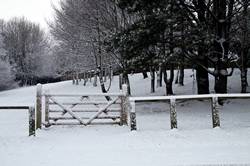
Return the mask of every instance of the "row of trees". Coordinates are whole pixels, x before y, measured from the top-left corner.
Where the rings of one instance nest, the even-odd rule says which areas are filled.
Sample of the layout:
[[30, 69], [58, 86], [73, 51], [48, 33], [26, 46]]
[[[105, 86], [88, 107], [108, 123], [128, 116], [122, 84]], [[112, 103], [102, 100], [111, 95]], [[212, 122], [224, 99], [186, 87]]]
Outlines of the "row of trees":
[[[99, 75], [101, 87], [103, 92], [108, 92], [103, 82], [103, 68], [108, 68], [111, 66], [115, 67], [116, 66], [121, 69], [124, 68], [122, 60], [118, 55], [113, 53], [106, 50], [105, 45], [105, 40], [109, 35], [114, 34], [115, 30], [120, 27], [119, 19], [117, 13], [118, 8], [115, 3], [107, 1], [91, 0], [92, 1], [80, 0], [68, 0], [64, 1], [60, 1], [60, 8], [55, 8], [55, 18], [54, 22], [50, 23], [51, 33], [57, 42], [57, 50], [55, 54], [58, 54], [57, 59], [59, 59], [63, 67], [61, 72], [63, 73], [69, 70], [75, 72], [79, 72], [89, 70], [96, 70], [96, 74]], [[128, 77], [126, 77], [128, 81]]]
[[[248, 48], [245, 49], [247, 52], [241, 53], [243, 45], [248, 46], [247, 40], [242, 40], [242, 37], [247, 38], [249, 32], [247, 23], [249, 22], [249, 16], [248, 12], [249, 2], [244, 0], [242, 1], [233, 0], [229, 1], [223, 0], [215, 0], [211, 1], [205, 0], [187, 1], [181, 0], [177, 1], [171, 0], [139, 1], [126, 1], [121, 0], [118, 4], [123, 9], [131, 13], [136, 19], [132, 26], [124, 32], [120, 32], [121, 36], [118, 42], [118, 49], [125, 46], [125, 55], [128, 60], [134, 60], [137, 56], [139, 61], [153, 65], [148, 59], [152, 60], [159, 59], [163, 65], [163, 69], [168, 68], [172, 71], [168, 80], [165, 73], [164, 79], [167, 86], [167, 93], [172, 94], [173, 72], [174, 69], [173, 64], [180, 64], [185, 65], [185, 58], [188, 64], [195, 64], [196, 73], [198, 89], [198, 94], [204, 94], [209, 93], [209, 83], [208, 74], [214, 75], [215, 81], [215, 85], [214, 89], [216, 93], [227, 93], [227, 78], [232, 75], [234, 67], [239, 67], [242, 72], [242, 92], [246, 92], [246, 81], [247, 61]], [[241, 55], [241, 63], [240, 63], [238, 55]], [[215, 70], [210, 71], [209, 67], [211, 67]], [[232, 68], [229, 73], [228, 68]], [[142, 58], [141, 54], [145, 56]], [[182, 66], [179, 67], [183, 70]]]
[[[209, 93], [209, 82], [208, 75], [211, 74], [215, 79], [215, 85], [214, 89], [216, 93], [227, 93], [227, 80], [233, 73], [235, 67], [241, 69], [241, 80], [242, 92], [245, 93], [247, 88], [247, 74], [249, 47], [250, 20], [249, 7], [250, 3], [246, 0], [134, 0], [64, 0], [60, 2], [60, 8], [55, 8], [55, 21], [50, 24], [52, 34], [57, 41], [57, 54], [65, 59], [71, 59], [65, 61], [61, 60], [67, 68], [65, 70], [79, 70], [91, 68], [96, 68], [101, 69], [103, 65], [112, 64], [124, 75], [124, 82], [129, 84], [128, 73], [137, 72], [143, 72], [150, 71], [152, 80], [152, 93], [154, 90], [154, 85], [155, 71], [161, 86], [162, 77], [166, 85], [166, 95], [174, 94], [172, 86], [174, 79], [174, 70], [179, 68], [179, 77], [177, 81], [180, 85], [184, 85], [184, 68], [191, 67], [196, 70], [197, 86], [199, 94], [205, 94]], [[105, 87], [102, 88], [105, 93]], [[170, 71], [168, 76], [167, 70]]]
[[13, 83], [6, 84], [7, 75], [11, 75], [8, 77], [9, 81], [14, 80], [21, 85], [30, 85], [37, 82], [38, 79], [44, 76], [49, 76], [54, 73], [52, 68], [51, 57], [50, 45], [48, 37], [44, 31], [40, 27], [40, 26], [29, 21], [24, 18], [14, 18], [6, 22], [2, 20], [0, 22], [0, 44], [1, 74], [1, 81], [2, 89], [11, 88]]
[[123, 73], [123, 82], [129, 84], [128, 73], [141, 72], [146, 76], [146, 72], [150, 70], [152, 83], [151, 91], [154, 92], [155, 76], [160, 87], [163, 80], [166, 85], [166, 94], [173, 94], [174, 70], [179, 68], [179, 75], [177, 81], [180, 85], [184, 85], [184, 68], [191, 67], [196, 70], [197, 85], [199, 94], [209, 93], [209, 74], [215, 77], [215, 85], [214, 89], [216, 93], [227, 93], [227, 79], [233, 74], [234, 68], [239, 68], [241, 72], [241, 80], [242, 92], [245, 93], [247, 88], [247, 74], [249, 47], [250, 20], [249, 7], [250, 3], [246, 0], [152, 0], [148, 1], [142, 0], [62, 0], [59, 8], [55, 8], [55, 21], [50, 23], [50, 31], [56, 41], [52, 44], [43, 30], [37, 25], [28, 21], [24, 18], [14, 18], [8, 22], [0, 21], [0, 44], [1, 60], [11, 67], [11, 71], [17, 80], [23, 85], [42, 76], [48, 76], [56, 73], [77, 72], [96, 69], [96, 73], [99, 77], [103, 92], [107, 91], [103, 83], [102, 69], [111, 67], [116, 68], [116, 73]]

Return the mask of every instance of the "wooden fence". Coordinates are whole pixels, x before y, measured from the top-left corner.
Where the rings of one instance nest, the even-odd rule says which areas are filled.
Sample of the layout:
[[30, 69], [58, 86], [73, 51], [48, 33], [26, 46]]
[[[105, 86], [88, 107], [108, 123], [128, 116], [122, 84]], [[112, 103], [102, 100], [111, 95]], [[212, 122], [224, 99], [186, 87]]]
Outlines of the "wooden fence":
[[178, 101], [197, 100], [202, 100], [207, 99], [211, 101], [211, 105], [212, 123], [213, 128], [218, 127], [220, 127], [220, 119], [219, 115], [218, 102], [219, 100], [228, 99], [246, 99], [250, 98], [250, 94], [209, 94], [207, 95], [192, 95], [172, 96], [161, 96], [141, 97], [130, 97], [129, 101], [130, 101], [131, 108], [130, 115], [130, 126], [131, 130], [137, 130], [136, 121], [136, 103], [141, 102], [149, 102], [166, 101], [170, 103], [170, 119], [171, 129], [177, 128], [177, 118], [176, 103], [177, 99]]
[[34, 107], [26, 106], [0, 106], [0, 110], [28, 110], [29, 112], [29, 136], [35, 136], [36, 132], [36, 131], [37, 127], [36, 129], [35, 116], [35, 109]]
[[[42, 93], [42, 88], [40, 84], [37, 87], [36, 117], [36, 128], [40, 128], [43, 123], [47, 127], [54, 125], [85, 125], [83, 126], [98, 124], [118, 124], [120, 125], [129, 124], [131, 130], [137, 130], [136, 117], [136, 103], [141, 102], [152, 102], [165, 101], [169, 102], [170, 118], [171, 129], [178, 128], [176, 107], [177, 101], [200, 100], [210, 100], [211, 102], [212, 128], [220, 127], [219, 104], [219, 100], [230, 99], [246, 99], [250, 98], [250, 94], [219, 94], [197, 95], [168, 96], [135, 97], [129, 97], [127, 91], [126, 85], [123, 85], [122, 92], [120, 93], [108, 93], [86, 94], [56, 94]], [[104, 100], [98, 100], [98, 98], [103, 98], [107, 97], [108, 95], [111, 99], [110, 101]], [[42, 123], [42, 112], [44, 112], [45, 121]], [[44, 111], [41, 109], [44, 108]]]
[[[120, 125], [129, 124], [131, 130], [137, 130], [136, 117], [136, 103], [141, 102], [151, 102], [166, 101], [170, 103], [170, 119], [171, 129], [177, 128], [177, 120], [176, 101], [198, 100], [202, 100], [206, 99], [211, 101], [211, 106], [212, 124], [213, 128], [220, 126], [220, 119], [218, 105], [218, 100], [231, 99], [246, 99], [250, 98], [250, 94], [219, 94], [197, 95], [169, 96], [134, 97], [128, 97], [127, 88], [124, 84], [122, 93], [109, 93], [87, 94], [56, 94], [42, 93], [42, 85], [38, 84], [37, 87], [36, 104], [36, 108], [27, 106], [0, 106], [0, 109], [4, 110], [9, 109], [25, 109], [29, 110], [29, 136], [35, 136], [36, 132], [36, 129], [42, 128], [42, 124], [44, 124], [46, 128], [52, 125], [85, 125], [83, 126], [98, 124], [118, 124]], [[95, 100], [107, 97], [108, 95], [111, 99], [110, 101], [104, 100]], [[45, 118], [44, 123], [42, 123], [42, 113], [44, 113]], [[73, 101], [68, 99], [78, 99]], [[59, 100], [63, 98], [65, 100]], [[81, 116], [83, 114], [86, 116]]]

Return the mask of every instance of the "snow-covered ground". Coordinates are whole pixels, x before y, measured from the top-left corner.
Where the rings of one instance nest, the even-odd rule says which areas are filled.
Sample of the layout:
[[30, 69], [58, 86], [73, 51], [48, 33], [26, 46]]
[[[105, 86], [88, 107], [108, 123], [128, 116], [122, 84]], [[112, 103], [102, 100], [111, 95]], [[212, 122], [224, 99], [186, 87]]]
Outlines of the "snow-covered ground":
[[[28, 137], [28, 112], [25, 110], [0, 110], [0, 166], [11, 166], [15, 165], [24, 166], [30, 165], [39, 166], [52, 166], [87, 165], [91, 166], [108, 165], [125, 165], [163, 166], [170, 165], [199, 165], [204, 164], [209, 165], [213, 164], [220, 165], [250, 165], [250, 117], [249, 100], [228, 100], [224, 106], [220, 108], [221, 128], [212, 129], [211, 110], [209, 101], [194, 101], [178, 103], [177, 106], [178, 130], [170, 130], [169, 113], [169, 107], [167, 103], [141, 103], [136, 105], [137, 117], [138, 131], [131, 133], [128, 126], [112, 126], [108, 125], [104, 126], [56, 126], [38, 131], [37, 137]], [[0, 94], [0, 105], [34, 105], [35, 101], [35, 87], [28, 87], [2, 92]], [[75, 86], [69, 81], [44, 85], [44, 90], [54, 93], [89, 93], [100, 92], [100, 87], [94, 88], [90, 83], [85, 87], [81, 85]], [[142, 80], [142, 74], [130, 76], [133, 96], [143, 96], [150, 95], [150, 80]], [[185, 87], [175, 86], [175, 94], [191, 94], [196, 90], [193, 85], [192, 71], [188, 70], [185, 77]], [[229, 79], [229, 92], [234, 93], [240, 92], [239, 71], [236, 71], [234, 76]], [[119, 92], [118, 85], [118, 79], [116, 76], [111, 89], [112, 92]], [[164, 95], [164, 87], [156, 89], [155, 95]], [[213, 85], [211, 79], [211, 91]]]

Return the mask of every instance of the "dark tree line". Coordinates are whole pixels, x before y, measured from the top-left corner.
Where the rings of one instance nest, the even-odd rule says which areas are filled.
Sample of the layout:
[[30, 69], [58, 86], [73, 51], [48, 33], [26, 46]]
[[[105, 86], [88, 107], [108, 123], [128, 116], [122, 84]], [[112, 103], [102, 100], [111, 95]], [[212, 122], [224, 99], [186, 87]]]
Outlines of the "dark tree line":
[[[159, 64], [163, 64], [163, 72], [165, 73], [166, 69], [170, 69], [170, 79], [164, 74], [164, 78], [167, 89], [167, 94], [172, 94], [173, 74], [173, 70], [179, 64], [185, 64], [185, 58], [188, 64], [195, 64], [198, 90], [199, 95], [209, 93], [209, 84], [208, 73], [215, 77], [215, 85], [214, 89], [216, 93], [227, 93], [227, 80], [233, 73], [235, 67], [240, 67], [242, 74], [242, 92], [246, 92], [247, 76], [248, 47], [249, 43], [247, 40], [249, 25], [248, 27], [249, 17], [249, 2], [245, 0], [195, 0], [189, 1], [181, 0], [177, 1], [171, 0], [153, 0], [149, 1], [139, 0], [132, 1], [126, 0], [121, 0], [116, 4], [130, 15], [135, 17], [134, 23], [128, 28], [115, 36], [114, 45], [115, 49], [123, 48], [122, 53], [126, 55], [125, 57], [131, 64], [131, 66], [138, 66], [138, 62], [143, 64], [152, 65], [151, 69]], [[154, 61], [158, 61], [155, 65]]]
[[[242, 93], [245, 93], [247, 89], [247, 74], [249, 47], [249, 33], [250, 25], [249, 2], [246, 0], [108, 0], [100, 1], [78, 0], [65, 0], [61, 2], [61, 8], [55, 9], [56, 13], [55, 22], [51, 24], [51, 30], [53, 35], [59, 43], [57, 47], [60, 52], [63, 49], [68, 54], [72, 55], [72, 59], [82, 58], [80, 64], [90, 64], [101, 70], [102, 66], [108, 63], [114, 64], [118, 71], [123, 74], [124, 82], [129, 83], [128, 74], [136, 72], [142, 72], [146, 78], [146, 72], [150, 71], [152, 85], [151, 92], [155, 91], [154, 87], [155, 77], [157, 77], [157, 86], [162, 86], [163, 80], [166, 86], [166, 94], [169, 95], [173, 94], [174, 70], [178, 69], [178, 73], [176, 83], [184, 86], [184, 68], [190, 67], [196, 70], [197, 85], [198, 93], [203, 94], [209, 93], [209, 75], [213, 76], [215, 81], [215, 85], [214, 89], [216, 93], [227, 93], [227, 80], [233, 73], [235, 68], [241, 69], [241, 79]], [[75, 66], [76, 62], [68, 65], [72, 68], [81, 68]], [[105, 93], [105, 87], [101, 88]]]

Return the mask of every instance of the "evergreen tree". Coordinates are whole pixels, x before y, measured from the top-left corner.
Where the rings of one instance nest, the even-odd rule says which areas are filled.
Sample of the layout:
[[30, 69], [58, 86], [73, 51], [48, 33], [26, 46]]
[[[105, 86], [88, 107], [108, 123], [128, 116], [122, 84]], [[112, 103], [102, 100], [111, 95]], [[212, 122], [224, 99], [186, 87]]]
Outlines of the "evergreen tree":
[[[123, 57], [129, 64], [128, 70], [138, 70], [142, 71], [146, 68], [150, 68], [154, 72], [159, 63], [163, 64], [163, 68], [164, 78], [166, 85], [166, 94], [173, 94], [172, 83], [173, 83], [174, 65], [177, 64], [178, 57], [178, 53], [181, 47], [182, 42], [180, 42], [181, 40], [180, 32], [183, 28], [182, 24], [178, 24], [183, 20], [178, 7], [178, 3], [173, 0], [159, 0], [145, 1], [141, 0], [131, 1], [120, 0], [118, 4], [120, 8], [127, 11], [134, 19], [133, 24], [127, 28], [116, 35], [113, 40], [114, 48], [118, 50]], [[170, 69], [170, 77], [168, 80], [166, 69]]]

